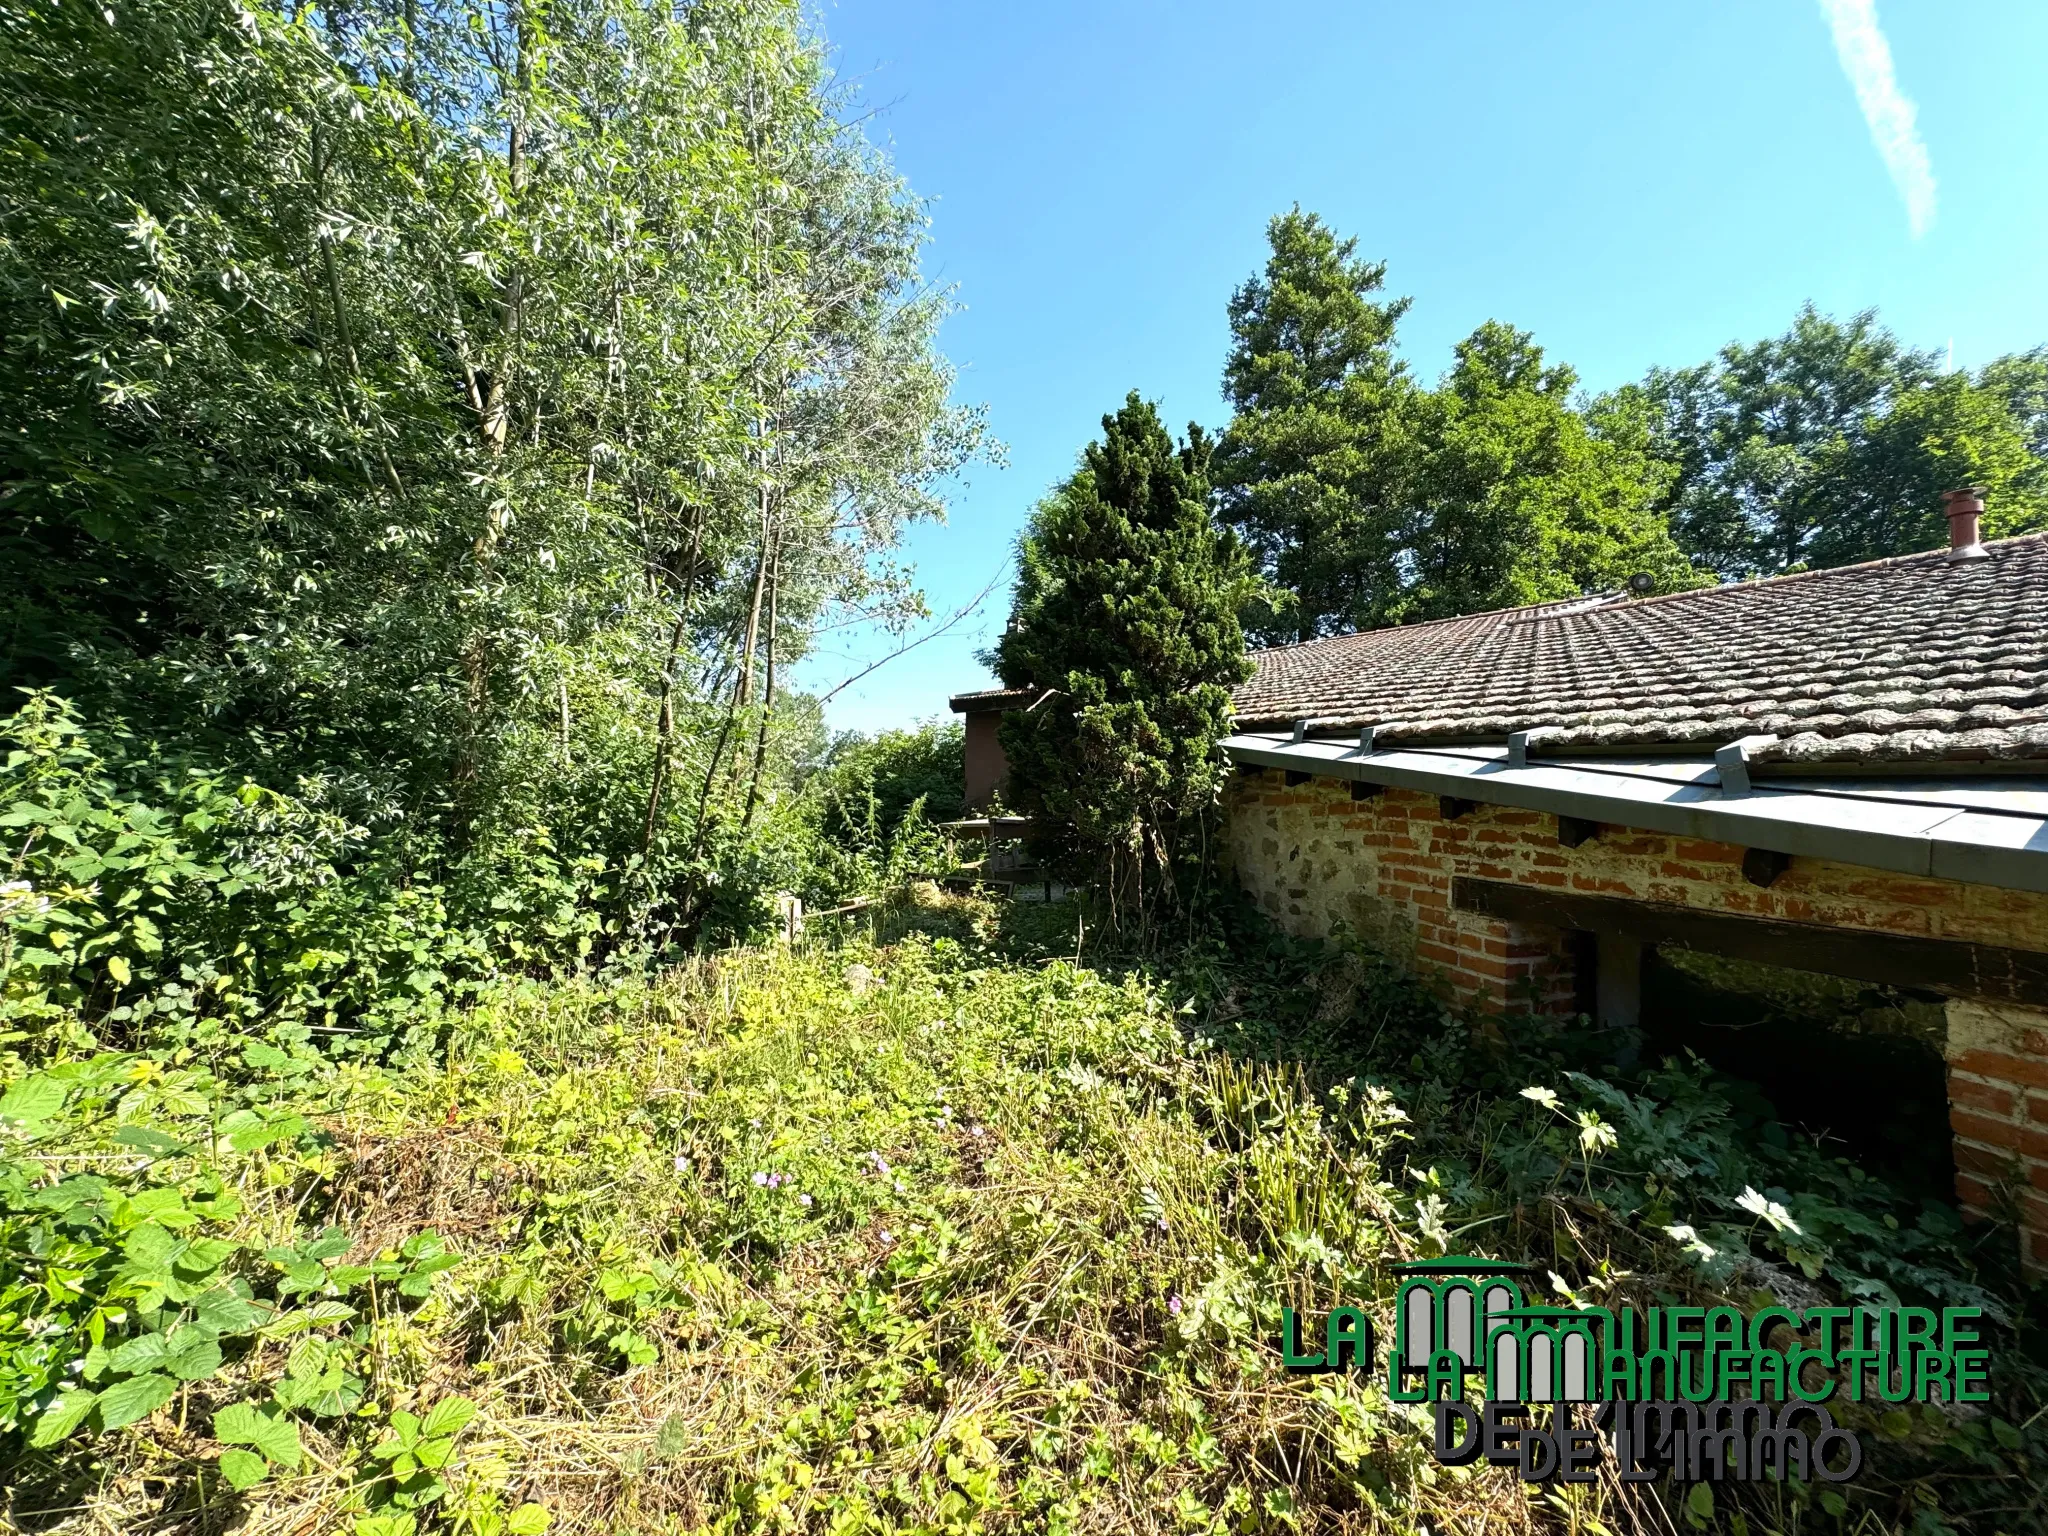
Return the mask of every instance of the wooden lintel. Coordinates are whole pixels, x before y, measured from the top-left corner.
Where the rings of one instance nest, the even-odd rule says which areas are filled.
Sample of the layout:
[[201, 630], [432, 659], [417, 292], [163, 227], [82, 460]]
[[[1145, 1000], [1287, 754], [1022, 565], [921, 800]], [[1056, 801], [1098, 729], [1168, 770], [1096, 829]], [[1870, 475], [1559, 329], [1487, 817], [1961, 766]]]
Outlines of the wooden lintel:
[[1565, 930], [1619, 935], [1647, 944], [1681, 948], [1788, 968], [2029, 1007], [2048, 1008], [2048, 953], [1816, 924], [1749, 917], [1619, 897], [1583, 895], [1459, 876], [1453, 883], [1453, 906], [1499, 919]]

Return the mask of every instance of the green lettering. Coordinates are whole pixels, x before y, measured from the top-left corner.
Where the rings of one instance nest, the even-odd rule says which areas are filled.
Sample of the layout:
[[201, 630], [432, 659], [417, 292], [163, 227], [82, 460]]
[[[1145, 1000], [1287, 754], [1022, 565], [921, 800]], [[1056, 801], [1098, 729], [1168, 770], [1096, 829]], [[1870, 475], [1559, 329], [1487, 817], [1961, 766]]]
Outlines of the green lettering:
[[1325, 1334], [1329, 1369], [1345, 1368], [1345, 1350], [1349, 1349], [1351, 1366], [1355, 1368], [1367, 1362], [1374, 1351], [1371, 1325], [1364, 1312], [1355, 1306], [1342, 1306], [1332, 1310], [1327, 1319]]
[[1325, 1358], [1321, 1353], [1312, 1357], [1302, 1354], [1301, 1335], [1298, 1316], [1292, 1308], [1283, 1308], [1282, 1362], [1285, 1369], [1292, 1370], [1315, 1370], [1325, 1367]]
[[1981, 1349], [1956, 1350], [1951, 1357], [1953, 1364], [1956, 1402], [1980, 1402], [1989, 1400], [1989, 1352]]

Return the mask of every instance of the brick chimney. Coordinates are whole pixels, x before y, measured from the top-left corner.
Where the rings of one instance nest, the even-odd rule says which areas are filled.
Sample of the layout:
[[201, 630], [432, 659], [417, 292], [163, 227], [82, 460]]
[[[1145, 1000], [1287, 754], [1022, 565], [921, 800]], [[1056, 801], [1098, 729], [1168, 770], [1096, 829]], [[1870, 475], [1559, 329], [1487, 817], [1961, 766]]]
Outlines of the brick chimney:
[[1984, 487], [1964, 487], [1944, 493], [1945, 512], [1950, 526], [1950, 547], [1946, 557], [1949, 562], [1971, 561], [1989, 558], [1989, 553], [1981, 544], [1980, 519], [1984, 509]]

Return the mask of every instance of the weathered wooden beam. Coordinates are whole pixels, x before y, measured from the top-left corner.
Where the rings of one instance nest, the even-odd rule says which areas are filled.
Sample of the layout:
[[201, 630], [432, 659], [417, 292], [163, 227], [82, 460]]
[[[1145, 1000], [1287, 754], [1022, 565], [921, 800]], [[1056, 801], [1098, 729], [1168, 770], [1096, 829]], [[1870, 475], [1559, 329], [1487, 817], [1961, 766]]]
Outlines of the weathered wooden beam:
[[1583, 895], [1459, 876], [1453, 883], [1453, 906], [1512, 922], [1627, 937], [1645, 944], [1682, 948], [1793, 969], [2031, 1007], [2048, 1007], [2048, 952], [1735, 915], [1619, 897]]

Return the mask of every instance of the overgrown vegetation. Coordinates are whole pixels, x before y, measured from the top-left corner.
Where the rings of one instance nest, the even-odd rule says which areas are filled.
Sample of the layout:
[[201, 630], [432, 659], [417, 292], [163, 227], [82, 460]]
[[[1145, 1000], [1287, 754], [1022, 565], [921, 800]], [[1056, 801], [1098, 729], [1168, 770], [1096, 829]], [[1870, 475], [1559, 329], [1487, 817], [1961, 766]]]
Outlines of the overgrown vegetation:
[[[386, 3], [290, 10], [186, 0], [0, 2], [0, 675], [11, 692], [0, 744], [0, 1506], [11, 1529], [527, 1536], [543, 1531], [1642, 1531], [1819, 1536], [2039, 1532], [2044, 1415], [2037, 1305], [2008, 1268], [2009, 1244], [1791, 1134], [1755, 1092], [1688, 1060], [1625, 1071], [1579, 1037], [1453, 1016], [1361, 952], [1288, 943], [1209, 898], [1207, 849], [1244, 616], [1279, 637], [1571, 593], [1647, 571], [1659, 586], [1913, 546], [1946, 482], [1991, 483], [1995, 529], [2026, 526], [2042, 499], [2044, 370], [2034, 353], [1950, 377], [1873, 328], [1803, 316], [1791, 337], [1592, 403], [1520, 331], [1483, 326], [1434, 391], [1406, 379], [1380, 272], [1306, 215], [1275, 221], [1273, 261], [1233, 304], [1232, 422], [1217, 459], [1133, 395], [1034, 518], [1001, 671], [1047, 692], [1008, 728], [1020, 802], [1088, 900], [1003, 910], [907, 884], [952, 859], [936, 825], [960, 811], [963, 738], [956, 725], [833, 740], [788, 676], [827, 625], [914, 623], [923, 604], [890, 550], [986, 441], [934, 344], [948, 300], [919, 276], [923, 210], [857, 130], [798, 11], [782, 0]], [[1389, 1262], [1455, 1245], [1538, 1259], [1568, 1295], [1895, 1299], [1987, 1307], [2004, 1331], [1990, 1410], [1872, 1414], [1877, 1465], [1858, 1489], [1598, 1489], [1554, 1495], [1431, 1462], [1416, 1418], [1366, 1379], [1288, 1377], [1271, 1349], [1280, 1306], [1389, 1297]], [[897, 894], [788, 948], [760, 949], [785, 894], [822, 909]], [[1264, 591], [1219, 506], [1279, 585]]]
[[[937, 515], [939, 484], [982, 446], [979, 416], [947, 404], [950, 373], [934, 342], [950, 299], [919, 276], [924, 210], [857, 129], [794, 5], [775, 0], [382, 3], [294, 10], [175, 0], [103, 8], [62, 0], [0, 4], [0, 601], [0, 682], [68, 700], [130, 803], [197, 779], [318, 817], [351, 851], [324, 853], [368, 923], [413, 931], [422, 902], [466, 944], [517, 928], [533, 951], [690, 948], [762, 928], [776, 892], [811, 876], [794, 782], [825, 746], [815, 702], [790, 694], [787, 677], [823, 624], [915, 622], [922, 602], [888, 554], [905, 522]], [[566, 891], [574, 939], [552, 930]]]
[[[1371, 960], [1246, 929], [1163, 975], [1075, 964], [1066, 908], [994, 908], [928, 893], [884, 917], [879, 935], [702, 960], [656, 978], [489, 987], [411, 1071], [387, 1074], [244, 1032], [50, 1060], [7, 1090], [0, 1413], [14, 1428], [8, 1515], [37, 1529], [413, 1532], [896, 1530], [1534, 1531], [2037, 1532], [2043, 1379], [2024, 1299], [1992, 1243], [1751, 1115], [1710, 1071], [1682, 1062], [1598, 1077], [1538, 1027], [1489, 1041]], [[1504, 1473], [1437, 1468], [1420, 1417], [1363, 1376], [1288, 1376], [1276, 1363], [1277, 1309], [1354, 1296], [1385, 1311], [1393, 1262], [1452, 1246], [1534, 1257], [1578, 1296], [1855, 1297], [1988, 1306], [2001, 1324], [1995, 1402], [1981, 1415], [1869, 1407], [1873, 1470], [1853, 1487], [1583, 1488], [1540, 1497]]]

